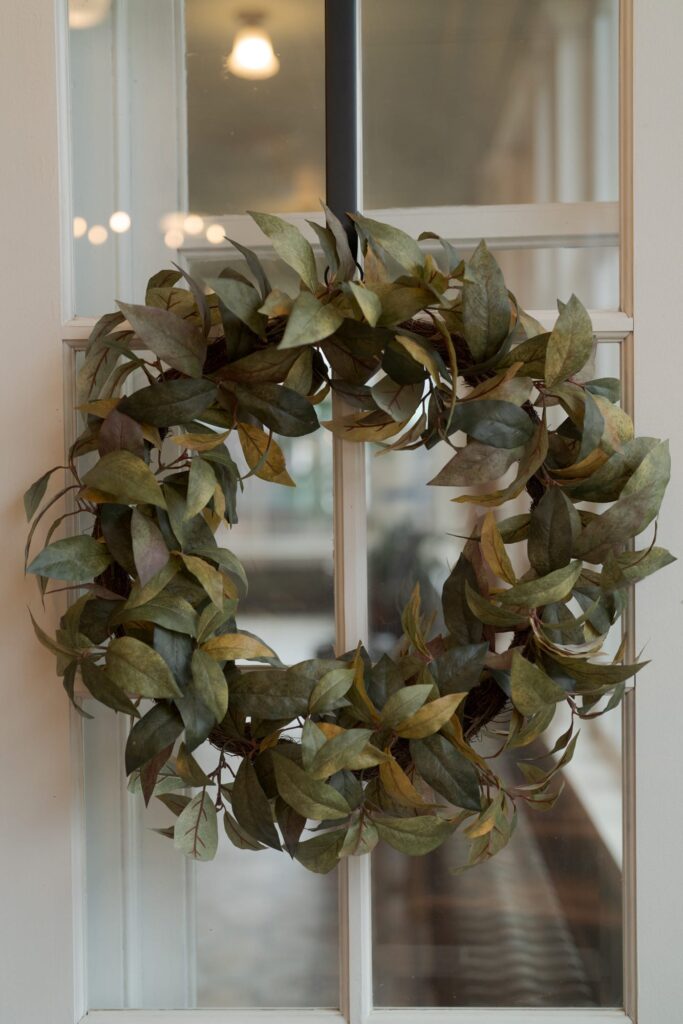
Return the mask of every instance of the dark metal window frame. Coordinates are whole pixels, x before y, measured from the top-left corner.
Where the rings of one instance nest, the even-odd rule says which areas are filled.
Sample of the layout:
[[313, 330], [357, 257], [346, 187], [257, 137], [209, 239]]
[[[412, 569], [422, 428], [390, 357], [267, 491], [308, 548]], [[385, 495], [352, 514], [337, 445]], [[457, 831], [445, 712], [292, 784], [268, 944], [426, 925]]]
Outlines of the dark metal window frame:
[[356, 241], [353, 225], [346, 215], [359, 208], [360, 190], [358, 161], [359, 149], [358, 109], [359, 53], [358, 35], [360, 19], [360, 0], [325, 0], [325, 149], [326, 201], [331, 210], [343, 221], [354, 246]]

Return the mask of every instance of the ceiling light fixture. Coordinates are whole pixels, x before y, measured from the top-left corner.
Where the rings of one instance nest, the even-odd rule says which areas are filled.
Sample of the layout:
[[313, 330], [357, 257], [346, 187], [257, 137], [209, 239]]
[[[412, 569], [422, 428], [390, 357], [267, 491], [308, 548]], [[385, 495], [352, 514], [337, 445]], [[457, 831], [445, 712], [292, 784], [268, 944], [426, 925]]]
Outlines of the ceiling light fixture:
[[255, 80], [271, 78], [280, 70], [280, 62], [274, 51], [270, 36], [261, 25], [264, 16], [259, 13], [246, 13], [240, 16], [244, 24], [236, 33], [231, 52], [224, 62], [224, 69], [238, 77]]

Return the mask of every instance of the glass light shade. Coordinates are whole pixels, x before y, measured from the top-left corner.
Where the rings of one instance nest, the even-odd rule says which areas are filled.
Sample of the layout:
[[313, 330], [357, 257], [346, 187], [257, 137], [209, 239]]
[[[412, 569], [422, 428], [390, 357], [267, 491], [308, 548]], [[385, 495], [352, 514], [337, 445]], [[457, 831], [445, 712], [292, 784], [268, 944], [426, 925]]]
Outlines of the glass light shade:
[[250, 79], [265, 79], [273, 76], [279, 71], [280, 63], [274, 52], [272, 42], [267, 32], [262, 28], [255, 26], [246, 26], [237, 32], [231, 52], [225, 61], [225, 69], [239, 77]]

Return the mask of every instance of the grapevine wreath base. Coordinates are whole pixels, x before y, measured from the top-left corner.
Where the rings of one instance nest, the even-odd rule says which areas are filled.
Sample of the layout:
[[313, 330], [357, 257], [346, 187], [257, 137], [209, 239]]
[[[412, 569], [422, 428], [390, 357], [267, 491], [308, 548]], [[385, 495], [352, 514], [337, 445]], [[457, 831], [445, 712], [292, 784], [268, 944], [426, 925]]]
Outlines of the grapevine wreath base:
[[[630, 586], [673, 560], [650, 536], [636, 551], [631, 543], [656, 518], [670, 473], [667, 443], [638, 437], [620, 404], [619, 381], [593, 377], [594, 342], [589, 315], [575, 296], [559, 306], [559, 318], [550, 334], [520, 309], [485, 243], [464, 263], [447, 242], [427, 233], [425, 247], [393, 227], [356, 215], [364, 268], [357, 267], [341, 223], [326, 209], [326, 227], [313, 224], [327, 265], [321, 282], [311, 245], [293, 226], [271, 215], [252, 214], [282, 260], [301, 278], [296, 296], [271, 287], [256, 254], [239, 245], [252, 279], [229, 267], [204, 287], [179, 270], [163, 271], [149, 281], [145, 306], [126, 305], [99, 320], [90, 337], [77, 388], [87, 424], [68, 454], [68, 484], [43, 504], [54, 468], [33, 484], [24, 498], [32, 532], [66, 494], [75, 504], [51, 524], [44, 548], [28, 564], [45, 594], [65, 586], [76, 594], [53, 639], [36, 625], [37, 636], [57, 657], [57, 670], [72, 701], [77, 674], [94, 699], [133, 719], [125, 755], [132, 788], [162, 800], [177, 821], [163, 831], [190, 857], [209, 860], [217, 850], [219, 813], [229, 840], [241, 849], [282, 848], [312, 871], [329, 872], [344, 856], [368, 853], [380, 840], [409, 855], [427, 854], [459, 829], [469, 842], [468, 866], [486, 860], [509, 842], [519, 802], [536, 810], [551, 807], [559, 795], [557, 773], [573, 755], [577, 722], [618, 706], [627, 680], [643, 666], [600, 654], [624, 608]], [[294, 486], [275, 436], [299, 437], [319, 429], [316, 407], [331, 390], [348, 411], [321, 425], [340, 438], [396, 450], [443, 447], [445, 464], [431, 484], [455, 489], [454, 502], [478, 505], [483, 513], [443, 587], [441, 631], [423, 615], [417, 586], [402, 613], [403, 638], [396, 653], [373, 664], [364, 648], [286, 667], [264, 641], [237, 627], [236, 615], [248, 583], [241, 563], [214, 535], [223, 522], [237, 524], [237, 497], [245, 481], [225, 442], [236, 434], [250, 474], [282, 486]], [[562, 710], [567, 728], [544, 759], [523, 756]], [[502, 780], [477, 740], [494, 735], [498, 754], [514, 752], [516, 778]], [[215, 768], [205, 773], [192, 754], [207, 739], [216, 751]], [[61, 523], [77, 525], [67, 539], [51, 540]]]

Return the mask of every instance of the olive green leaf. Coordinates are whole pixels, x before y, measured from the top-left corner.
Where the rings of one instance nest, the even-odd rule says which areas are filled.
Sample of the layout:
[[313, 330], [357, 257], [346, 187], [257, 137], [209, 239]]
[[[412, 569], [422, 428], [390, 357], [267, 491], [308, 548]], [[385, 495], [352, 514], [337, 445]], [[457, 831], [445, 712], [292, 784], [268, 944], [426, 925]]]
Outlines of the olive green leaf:
[[377, 405], [395, 421], [403, 423], [410, 419], [418, 408], [425, 388], [422, 382], [404, 385], [396, 383], [391, 377], [385, 376], [371, 388], [372, 395]]
[[516, 649], [512, 654], [511, 680], [511, 696], [513, 704], [522, 715], [529, 716], [533, 715], [546, 705], [553, 704], [566, 699], [568, 693], [547, 675], [540, 666], [529, 661], [522, 656]]
[[393, 730], [401, 737], [412, 739], [420, 739], [436, 733], [453, 715], [456, 709], [466, 695], [465, 693], [451, 693], [424, 704], [420, 709], [397, 724]]
[[266, 317], [258, 311], [262, 301], [262, 297], [251, 285], [238, 280], [227, 278], [211, 278], [207, 282], [230, 312], [238, 318], [260, 337], [265, 337], [265, 331]]
[[315, 685], [310, 695], [309, 710], [310, 714], [320, 714], [343, 706], [347, 703], [344, 698], [353, 683], [354, 675], [353, 669], [337, 668], [325, 673]]
[[307, 714], [310, 696], [316, 681], [293, 669], [288, 671], [273, 669], [271, 670], [250, 672], [230, 682], [230, 707], [243, 715], [249, 715], [268, 720], [290, 719]]
[[600, 579], [601, 586], [606, 590], [613, 590], [623, 588], [638, 582], [676, 560], [665, 548], [654, 546], [644, 551], [628, 551], [617, 554], [609, 553], [603, 567]]
[[465, 446], [458, 449], [453, 457], [428, 484], [434, 486], [453, 486], [462, 487], [498, 480], [522, 454], [522, 448], [499, 448], [476, 441], [470, 441]]
[[380, 723], [382, 728], [394, 729], [420, 709], [434, 691], [434, 686], [430, 684], [415, 684], [401, 688], [389, 697], [381, 712]]
[[418, 277], [425, 261], [424, 255], [417, 242], [403, 231], [386, 224], [355, 213], [350, 215], [352, 219], [366, 236], [378, 245], [401, 266]]
[[318, 286], [317, 273], [314, 254], [310, 244], [306, 241], [297, 228], [282, 219], [272, 215], [250, 211], [247, 211], [259, 227], [270, 239], [276, 252], [285, 262], [294, 269], [311, 292], [315, 292]]
[[374, 823], [381, 840], [400, 852], [413, 856], [421, 856], [433, 851], [447, 840], [455, 829], [455, 824], [432, 815], [423, 815], [418, 817], [408, 818], [383, 817], [375, 819]]
[[386, 759], [379, 767], [379, 774], [382, 787], [394, 803], [403, 806], [423, 809], [428, 806], [408, 776], [392, 755], [388, 755]]
[[193, 378], [201, 377], [206, 350], [206, 343], [201, 331], [195, 324], [166, 310], [149, 306], [132, 305], [119, 302], [119, 308], [137, 335], [152, 352], [171, 367]]
[[497, 578], [512, 584], [516, 583], [516, 575], [513, 568], [506, 550], [505, 544], [499, 531], [493, 513], [489, 512], [484, 518], [480, 532], [480, 547], [484, 561]]
[[233, 812], [237, 821], [250, 836], [267, 846], [277, 850], [282, 849], [274, 823], [271, 805], [263, 790], [251, 761], [246, 757], [241, 763], [236, 775], [231, 795]]
[[187, 492], [187, 501], [184, 519], [189, 520], [202, 511], [212, 498], [217, 484], [216, 476], [210, 464], [200, 457], [194, 457], [190, 464]]
[[40, 477], [28, 488], [23, 497], [26, 519], [30, 522], [38, 509], [45, 494], [51, 475], [57, 470], [65, 467], [60, 466], [55, 466]]
[[350, 808], [345, 798], [329, 784], [314, 778], [292, 761], [273, 751], [272, 756], [278, 792], [285, 802], [304, 817], [320, 821], [346, 818], [350, 812]]
[[117, 712], [122, 712], [135, 718], [139, 717], [139, 713], [134, 705], [106, 671], [89, 658], [84, 658], [80, 663], [81, 676], [84, 684], [93, 697], [104, 705], [111, 708]]
[[545, 575], [536, 579], [519, 583], [510, 589], [496, 595], [496, 599], [505, 607], [516, 606], [528, 608], [541, 606], [563, 600], [571, 593], [582, 571], [581, 561], [577, 559], [568, 564]]
[[254, 851], [266, 849], [266, 847], [253, 838], [249, 834], [226, 809], [224, 813], [223, 821], [226, 834], [232, 844], [239, 849], [244, 849]]
[[560, 487], [549, 487], [532, 512], [529, 524], [528, 553], [530, 563], [539, 575], [545, 575], [568, 564], [571, 559], [573, 547], [582, 527], [578, 512]]
[[328, 206], [321, 202], [327, 225], [334, 238], [338, 264], [338, 279], [347, 280], [354, 275], [356, 268], [355, 261], [351, 250], [347, 233], [339, 218], [330, 210]]
[[194, 691], [212, 713], [219, 724], [224, 719], [228, 708], [228, 684], [224, 674], [217, 662], [201, 649], [194, 649], [192, 656], [191, 668]]
[[504, 401], [479, 399], [471, 402], [458, 403], [453, 411], [450, 422], [450, 431], [461, 430], [478, 441], [497, 448], [514, 449], [526, 444], [531, 438], [534, 432], [534, 424], [525, 411], [512, 403]]
[[315, 431], [319, 426], [315, 410], [309, 401], [292, 389], [282, 385], [270, 383], [253, 384], [247, 389], [236, 383], [227, 382], [224, 386], [234, 393], [237, 403], [238, 413], [247, 413], [252, 415], [270, 429], [285, 436], [301, 436]]
[[152, 519], [136, 508], [132, 513], [130, 529], [134, 561], [140, 584], [144, 586], [165, 567], [170, 557], [169, 552], [160, 529]]
[[287, 325], [282, 340], [279, 345], [279, 349], [289, 349], [312, 344], [328, 337], [335, 332], [342, 322], [343, 318], [336, 308], [329, 303], [324, 305], [309, 292], [302, 291], [295, 301], [287, 321]]
[[275, 657], [274, 652], [266, 644], [247, 633], [226, 633], [210, 639], [203, 644], [201, 649], [212, 658], [218, 661], [231, 660], [250, 660]]
[[183, 722], [175, 706], [167, 701], [157, 704], [134, 725], [129, 735], [125, 753], [126, 773], [130, 774], [136, 769], [145, 764], [175, 741], [183, 729]]
[[206, 547], [192, 545], [192, 553], [209, 561], [213, 561], [224, 570], [237, 578], [239, 582], [239, 589], [241, 597], [247, 594], [248, 584], [245, 570], [242, 564], [239, 560], [231, 551], [226, 548], [220, 547]]
[[440, 733], [418, 740], [410, 740], [410, 752], [417, 771], [424, 781], [437, 793], [454, 805], [466, 809], [479, 811], [481, 807], [481, 797], [477, 772], [472, 763], [466, 758]]
[[294, 854], [294, 858], [310, 871], [325, 874], [336, 868], [347, 833], [345, 829], [336, 829], [321, 834], [299, 843]]
[[103, 456], [83, 477], [83, 483], [88, 487], [111, 496], [112, 500], [121, 504], [145, 503], [165, 508], [166, 502], [159, 483], [151, 470], [144, 461], [126, 450], [111, 452]]
[[369, 288], [359, 283], [350, 281], [347, 288], [355, 300], [362, 314], [370, 325], [375, 327], [382, 313], [382, 306], [378, 295]]
[[466, 581], [465, 586], [465, 594], [467, 605], [472, 613], [481, 623], [498, 627], [503, 630], [514, 629], [525, 624], [525, 616], [520, 613], [500, 607], [484, 597]]
[[245, 423], [238, 423], [237, 427], [241, 445], [247, 464], [257, 477], [272, 482], [291, 487], [295, 485], [286, 468], [285, 457], [280, 447], [274, 439], [258, 427]]
[[467, 691], [479, 681], [488, 647], [486, 643], [474, 644], [456, 645], [449, 648], [429, 665], [442, 696], [448, 693], [460, 693]]
[[48, 578], [76, 582], [87, 582], [98, 576], [111, 564], [112, 558], [106, 546], [90, 536], [73, 536], [48, 544], [27, 567], [27, 572]]
[[545, 382], [549, 388], [575, 375], [586, 363], [590, 357], [593, 345], [593, 334], [591, 321], [586, 309], [573, 294], [562, 310], [548, 341], [545, 364]]
[[145, 643], [129, 636], [112, 639], [107, 649], [106, 656], [106, 673], [121, 690], [136, 696], [152, 698], [180, 697], [182, 693], [164, 659], [152, 648]]
[[116, 450], [125, 449], [140, 457], [144, 454], [144, 435], [142, 426], [135, 420], [113, 408], [106, 416], [101, 425], [97, 437], [97, 449], [101, 456]]
[[118, 411], [140, 422], [159, 427], [165, 427], [191, 421], [202, 414], [216, 400], [217, 388], [213, 382], [202, 379], [180, 379], [156, 383], [141, 389], [121, 401], [118, 406]]
[[442, 595], [443, 614], [448, 632], [455, 642], [461, 644], [478, 643], [482, 636], [482, 626], [477, 614], [471, 610], [466, 593], [466, 586], [477, 588], [476, 574], [470, 560], [463, 554], [459, 558], [443, 586]]
[[499, 350], [510, 329], [511, 317], [511, 307], [501, 270], [485, 243], [481, 242], [466, 265], [462, 294], [462, 312], [464, 331], [468, 346], [475, 360], [483, 361]]
[[372, 852], [379, 841], [379, 835], [375, 825], [369, 818], [364, 818], [350, 825], [340, 852], [340, 857], [351, 856], [360, 856]]
[[111, 617], [110, 622], [112, 626], [130, 623], [153, 623], [174, 631], [186, 634], [194, 637], [197, 632], [197, 615], [191, 604], [184, 598], [173, 594], [160, 592], [151, 600], [140, 605], [129, 607], [127, 601], [122, 607], [118, 607]]
[[205, 787], [190, 801], [177, 820], [174, 829], [174, 846], [187, 856], [200, 861], [209, 861], [215, 857], [218, 841], [216, 809], [210, 794]]
[[351, 729], [341, 732], [327, 740], [315, 754], [308, 770], [314, 779], [327, 779], [332, 775], [345, 768], [353, 767], [358, 756], [365, 748], [372, 734], [372, 730], [364, 729]]

